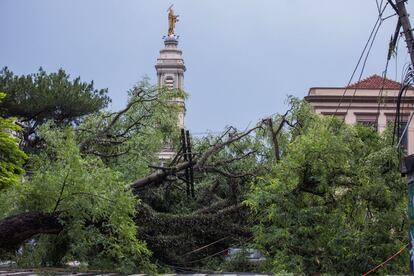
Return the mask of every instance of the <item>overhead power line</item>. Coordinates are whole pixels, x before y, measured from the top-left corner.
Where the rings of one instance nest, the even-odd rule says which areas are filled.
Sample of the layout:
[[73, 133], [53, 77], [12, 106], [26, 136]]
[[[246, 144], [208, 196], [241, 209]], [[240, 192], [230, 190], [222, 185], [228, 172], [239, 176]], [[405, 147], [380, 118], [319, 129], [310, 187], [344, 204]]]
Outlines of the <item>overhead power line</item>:
[[394, 254], [388, 258], [383, 262], [367, 272], [362, 275], [365, 276], [366, 276], [371, 274], [375, 272], [386, 265], [388, 263], [396, 257], [398, 256], [408, 248], [409, 248], [411, 244], [409, 243], [407, 243]]
[[[384, 20], [388, 19], [382, 17], [389, 3], [387, 3], [382, 7], [382, 0], [380, 5], [379, 5], [377, 1], [377, 5], [379, 12], [378, 16], [368, 38], [360, 55], [353, 71], [350, 77], [342, 95], [336, 108], [334, 115], [336, 114], [341, 106], [343, 101], [356, 73], [362, 62], [362, 67], [357, 82], [361, 80], [364, 70], [373, 45], [376, 37], [381, 26]], [[348, 112], [351, 105], [355, 96], [358, 87], [355, 87], [350, 103], [348, 104], [346, 112]]]
[[378, 102], [377, 113], [379, 117], [382, 100], [382, 97], [385, 83], [387, 76], [388, 68], [390, 60], [394, 51], [396, 53], [397, 46], [399, 41], [399, 36], [400, 38], [399, 32], [401, 28], [401, 23], [398, 19], [398, 23], [393, 36], [391, 37], [389, 45], [388, 50], [385, 68], [382, 74], [382, 78], [383, 78], [381, 87], [377, 100]]

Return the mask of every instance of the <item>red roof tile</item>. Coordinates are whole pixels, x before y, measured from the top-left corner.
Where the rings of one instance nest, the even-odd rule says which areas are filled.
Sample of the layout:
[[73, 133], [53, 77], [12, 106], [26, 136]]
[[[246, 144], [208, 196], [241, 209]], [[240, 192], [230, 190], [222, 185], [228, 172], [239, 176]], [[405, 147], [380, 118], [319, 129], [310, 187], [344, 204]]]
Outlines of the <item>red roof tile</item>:
[[347, 88], [358, 89], [380, 89], [384, 86], [384, 89], [393, 89], [397, 90], [400, 89], [400, 83], [392, 80], [386, 79], [382, 77], [375, 74], [365, 79], [358, 82], [352, 84], [347, 87]]

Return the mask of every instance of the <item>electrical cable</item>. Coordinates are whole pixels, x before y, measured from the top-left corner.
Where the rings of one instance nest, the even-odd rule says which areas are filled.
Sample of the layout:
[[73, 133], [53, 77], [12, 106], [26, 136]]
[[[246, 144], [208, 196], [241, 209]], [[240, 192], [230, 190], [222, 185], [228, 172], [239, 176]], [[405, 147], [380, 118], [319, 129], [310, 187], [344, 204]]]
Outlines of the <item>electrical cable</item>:
[[[385, 83], [387, 75], [389, 62], [391, 59], [393, 55], [394, 52], [395, 54], [396, 66], [396, 71], [397, 69], [397, 53], [398, 45], [400, 38], [399, 32], [402, 26], [400, 21], [399, 19], [393, 35], [391, 37], [389, 44], [387, 56], [385, 69], [384, 69], [382, 77], [383, 77], [381, 88], [379, 92], [379, 95], [377, 101], [378, 101], [377, 114], [378, 115], [377, 122], [378, 124], [378, 120], [382, 101], [382, 97]], [[397, 77], [397, 72], [396, 75]]]
[[407, 131], [410, 124], [414, 115], [414, 111], [412, 111], [405, 127], [402, 133], [397, 145], [396, 144], [397, 149], [399, 147], [406, 132]]
[[355, 67], [349, 79], [347, 84], [341, 97], [338, 105], [336, 109], [334, 114], [336, 114], [341, 105], [347, 91], [349, 87], [352, 82], [354, 76], [357, 71], [360, 64], [364, 56], [365, 52], [367, 49], [373, 35], [376, 29], [379, 22], [380, 22], [380, 18], [377, 18], [377, 21], [376, 21], [368, 39], [359, 58]]
[[[378, 103], [377, 110], [377, 117], [378, 115], [378, 118], [380, 113], [382, 100], [384, 87], [385, 85], [385, 81], [387, 76], [387, 72], [389, 63], [389, 59], [387, 59], [385, 68], [383, 72], [383, 78], [381, 88], [379, 92], [379, 94], [377, 98]], [[377, 126], [379, 121], [377, 118]]]
[[406, 84], [402, 84], [399, 92], [397, 98], [396, 113], [395, 117], [394, 122], [393, 134], [392, 145], [394, 145], [396, 135], [399, 139], [399, 132], [400, 114], [400, 107], [401, 97], [405, 89]]
[[[229, 249], [227, 247], [226, 249], [219, 251], [209, 255], [196, 260], [186, 261], [188, 262], [184, 262], [181, 264], [187, 264], [196, 263], [210, 258], [216, 256], [225, 252]], [[253, 239], [255, 237], [253, 236], [250, 237], [243, 242], [247, 242]]]
[[405, 70], [405, 71], [402, 83], [400, 90], [398, 94], [396, 106], [396, 113], [394, 121], [393, 137], [392, 141], [392, 145], [394, 145], [395, 141], [395, 137], [397, 137], [397, 141], [399, 141], [401, 137], [401, 111], [403, 111], [403, 108], [401, 108], [401, 104], [406, 93], [408, 89], [414, 82], [414, 71], [412, 67], [408, 66]]
[[[360, 74], [357, 83], [361, 80], [366, 64], [374, 42], [377, 35], [380, 27], [385, 19], [381, 18], [386, 9], [388, 2], [382, 8], [379, 13], [379, 15], [373, 27], [366, 43], [355, 67], [341, 97], [334, 113], [333, 114], [332, 119], [340, 108], [343, 101], [351, 83], [360, 65], [362, 60], [364, 59]], [[350, 102], [347, 107], [346, 112], [348, 112], [356, 93], [358, 87], [356, 86], [352, 95]], [[345, 122], [342, 120], [341, 125]], [[365, 59], [364, 57], [365, 54]]]
[[[378, 26], [374, 34], [373, 39], [372, 39], [364, 60], [360, 73], [357, 83], [360, 82], [361, 79], [366, 66], [367, 61], [376, 37], [378, 33], [380, 27], [382, 23], [382, 21], [381, 20], [379, 25], [378, 23]], [[356, 94], [356, 92], [358, 89], [358, 85], [356, 84], [352, 95], [348, 105], [346, 109], [345, 113], [349, 113], [348, 112], [352, 104]], [[345, 120], [342, 120], [341, 122], [341, 126], [344, 124]]]
[[210, 258], [216, 256], [225, 252], [228, 251], [228, 248], [225, 249], [220, 251], [204, 257], [199, 259], [185, 262], [182, 264], [187, 264], [196, 263]]
[[[395, 39], [391, 38], [390, 45], [388, 51], [385, 68], [383, 72], [383, 74], [382, 79], [383, 77], [381, 88], [377, 99], [378, 103], [377, 110], [377, 116], [379, 117], [380, 112], [381, 108], [383, 93], [384, 88], [388, 70], [389, 62], [391, 58], [393, 50], [396, 54], [396, 59], [395, 57], [396, 63], [396, 71], [397, 69], [397, 52], [400, 36], [398, 36], [398, 38], [396, 42], [395, 41]], [[395, 42], [395, 45], [393, 45], [393, 41]], [[377, 118], [377, 125], [379, 120]], [[399, 34], [395, 34], [393, 35], [397, 35]], [[394, 47], [394, 51], [393, 49]]]
[[194, 250], [193, 250], [181, 255], [180, 257], [186, 256], [186, 255], [194, 253], [202, 250], [208, 247], [220, 242], [229, 238], [231, 238], [231, 236], [226, 236], [226, 237], [219, 239], [213, 242], [198, 248]]
[[395, 79], [397, 79], [398, 65], [398, 48], [401, 36], [398, 36], [397, 42], [395, 46]]
[[364, 276], [366, 276], [375, 272], [379, 269], [381, 268], [396, 257], [398, 256], [404, 251], [412, 244], [408, 243], [401, 248], [394, 254], [388, 258], [383, 262], [367, 272], [362, 274]]
[[379, 5], [378, 0], [375, 0], [376, 2], [377, 7], [378, 11], [379, 15], [380, 14], [382, 5], [383, 4], [383, 0], [381, 0], [381, 2]]

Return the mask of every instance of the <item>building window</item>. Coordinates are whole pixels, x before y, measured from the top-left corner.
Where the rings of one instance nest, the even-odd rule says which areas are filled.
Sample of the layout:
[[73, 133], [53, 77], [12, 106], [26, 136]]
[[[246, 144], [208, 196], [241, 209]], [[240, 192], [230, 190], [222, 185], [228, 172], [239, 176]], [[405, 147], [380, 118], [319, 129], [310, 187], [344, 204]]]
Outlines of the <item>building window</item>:
[[362, 126], [370, 127], [377, 131], [378, 129], [378, 116], [375, 114], [357, 114], [356, 119], [357, 124], [364, 125]]
[[[406, 152], [408, 149], [408, 137], [407, 139], [408, 130], [404, 133], [405, 127], [406, 129], [407, 124], [406, 120], [405, 122], [400, 122], [399, 132], [398, 137], [401, 137], [398, 139], [401, 139], [401, 148], [403, 148]], [[402, 135], [402, 140], [401, 138]], [[403, 136], [403, 132], [404, 134]]]
[[[407, 125], [408, 120], [409, 118], [409, 114], [408, 114], [404, 113], [406, 114], [401, 114], [400, 120], [400, 125], [399, 130], [398, 137], [401, 137], [402, 134], [405, 133], [401, 140], [401, 148], [405, 150], [403, 151], [407, 151], [408, 149], [408, 128], [407, 131], [404, 133], [404, 131], [404, 130]], [[393, 125], [395, 122], [395, 114], [387, 114], [387, 124]], [[399, 141], [400, 138], [398, 138]]]
[[167, 76], [165, 79], [164, 83], [167, 88], [172, 89], [174, 88], [174, 80], [172, 76]]

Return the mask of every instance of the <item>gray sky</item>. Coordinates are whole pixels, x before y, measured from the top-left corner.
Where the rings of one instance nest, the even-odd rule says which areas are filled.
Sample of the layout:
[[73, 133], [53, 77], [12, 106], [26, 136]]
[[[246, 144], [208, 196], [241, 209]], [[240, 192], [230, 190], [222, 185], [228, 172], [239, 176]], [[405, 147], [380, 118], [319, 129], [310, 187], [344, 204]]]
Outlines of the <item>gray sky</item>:
[[[243, 128], [263, 117], [276, 112], [284, 112], [286, 95], [305, 96], [311, 86], [345, 86], [378, 15], [375, 0], [179, 0], [172, 1], [156, 0], [73, 0], [69, 1], [52, 0], [25, 1], [21, 0], [0, 0], [0, 30], [1, 36], [0, 67], [7, 66], [17, 74], [26, 74], [34, 72], [41, 66], [48, 72], [63, 68], [73, 77], [80, 76], [85, 81], [94, 80], [96, 88], [108, 88], [113, 101], [111, 109], [116, 110], [122, 108], [126, 101], [126, 91], [146, 74], [155, 82], [155, 63], [163, 43], [162, 37], [167, 31], [167, 8], [171, 3], [175, 3], [175, 12], [181, 16], [176, 31], [186, 64], [185, 87], [190, 96], [187, 102], [186, 126], [193, 132], [218, 131], [228, 124]], [[395, 16], [383, 22], [371, 53], [363, 77], [376, 73], [380, 75], [384, 68], [389, 38], [394, 31], [396, 20]], [[393, 79], [401, 77], [401, 68], [407, 60], [405, 43], [401, 38], [397, 62], [391, 61], [388, 76]], [[390, 6], [384, 14], [394, 14]], [[409, 13], [413, 11], [411, 2], [408, 6]]]

